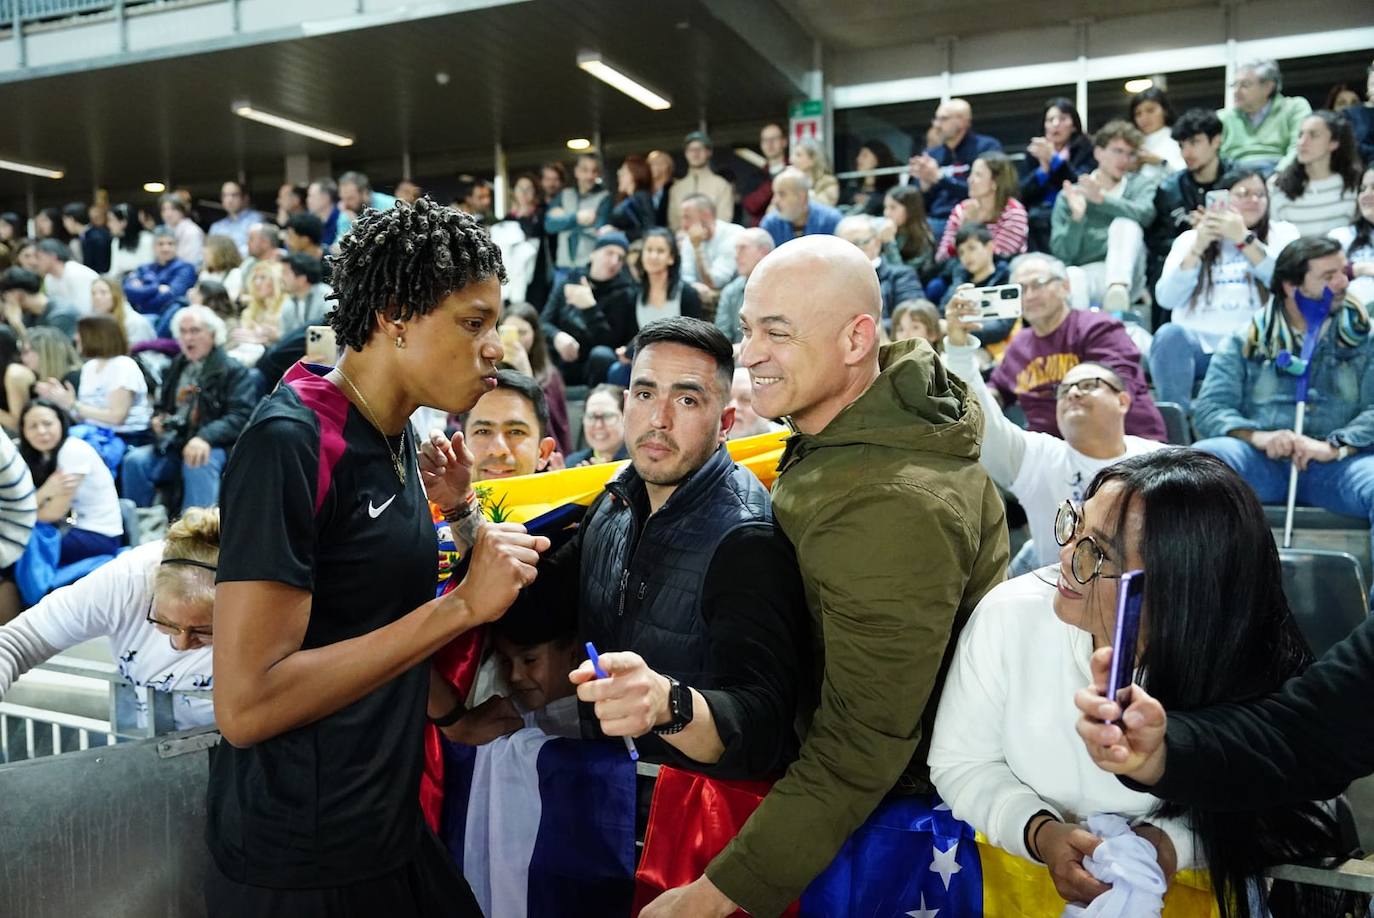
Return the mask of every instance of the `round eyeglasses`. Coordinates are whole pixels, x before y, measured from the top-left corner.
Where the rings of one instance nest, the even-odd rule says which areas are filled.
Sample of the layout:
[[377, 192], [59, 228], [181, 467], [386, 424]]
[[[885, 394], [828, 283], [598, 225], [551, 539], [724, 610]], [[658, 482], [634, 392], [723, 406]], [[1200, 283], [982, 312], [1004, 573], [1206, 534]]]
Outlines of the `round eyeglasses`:
[[1057, 512], [1055, 523], [1055, 540], [1062, 548], [1077, 540], [1071, 557], [1070, 572], [1079, 584], [1086, 585], [1099, 578], [1113, 580], [1121, 579], [1121, 574], [1112, 574], [1101, 572], [1106, 556], [1093, 537], [1079, 534], [1083, 518], [1081, 513], [1072, 502], [1066, 500]]

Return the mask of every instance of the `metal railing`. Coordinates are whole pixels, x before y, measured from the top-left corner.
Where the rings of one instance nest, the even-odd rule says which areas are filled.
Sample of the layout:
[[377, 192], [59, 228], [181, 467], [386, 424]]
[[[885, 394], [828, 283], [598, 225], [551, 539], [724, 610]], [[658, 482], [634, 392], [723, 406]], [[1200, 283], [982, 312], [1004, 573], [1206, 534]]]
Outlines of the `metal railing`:
[[[113, 0], [0, 0], [0, 29], [13, 27], [17, 23], [24, 24], [53, 21], [104, 12], [113, 12], [121, 5]], [[125, 0], [122, 6], [126, 8], [160, 2], [162, 0]]]
[[[114, 744], [118, 742], [159, 736], [174, 731], [173, 706], [177, 697], [212, 698], [210, 691], [166, 693], [146, 686], [136, 688], [127, 682], [113, 663], [59, 655], [37, 667], [39, 671], [104, 681], [108, 692], [108, 717], [94, 718], [34, 705], [0, 702], [0, 763], [21, 761]], [[146, 712], [143, 725], [138, 723], [137, 711], [141, 708]]]

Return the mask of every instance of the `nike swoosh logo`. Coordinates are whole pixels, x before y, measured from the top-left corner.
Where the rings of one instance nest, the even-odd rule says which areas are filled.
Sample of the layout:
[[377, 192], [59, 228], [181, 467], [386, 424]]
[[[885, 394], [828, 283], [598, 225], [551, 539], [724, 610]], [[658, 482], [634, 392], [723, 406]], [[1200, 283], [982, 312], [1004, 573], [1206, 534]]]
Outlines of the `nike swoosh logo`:
[[374, 505], [370, 499], [369, 504], [368, 511], [371, 518], [375, 519], [381, 515], [391, 504], [395, 500], [396, 496], [395, 494], [379, 507]]

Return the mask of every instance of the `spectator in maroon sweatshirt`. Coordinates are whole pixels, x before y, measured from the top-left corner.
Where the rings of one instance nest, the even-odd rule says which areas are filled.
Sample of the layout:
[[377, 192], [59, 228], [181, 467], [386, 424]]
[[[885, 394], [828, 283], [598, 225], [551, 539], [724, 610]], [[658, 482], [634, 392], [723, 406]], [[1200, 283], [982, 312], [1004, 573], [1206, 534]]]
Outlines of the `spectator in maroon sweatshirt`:
[[1081, 362], [1097, 362], [1112, 368], [1126, 385], [1132, 401], [1124, 423], [1126, 434], [1161, 441], [1166, 440], [1166, 427], [1149, 393], [1139, 350], [1128, 336], [1122, 323], [1103, 313], [1070, 310], [1068, 274], [1063, 263], [1050, 255], [1031, 252], [1012, 261], [1011, 280], [1023, 287], [1023, 329], [1014, 336], [988, 383], [1003, 406], [1020, 402], [1030, 429], [1060, 436], [1056, 418], [1056, 388], [1068, 371]]

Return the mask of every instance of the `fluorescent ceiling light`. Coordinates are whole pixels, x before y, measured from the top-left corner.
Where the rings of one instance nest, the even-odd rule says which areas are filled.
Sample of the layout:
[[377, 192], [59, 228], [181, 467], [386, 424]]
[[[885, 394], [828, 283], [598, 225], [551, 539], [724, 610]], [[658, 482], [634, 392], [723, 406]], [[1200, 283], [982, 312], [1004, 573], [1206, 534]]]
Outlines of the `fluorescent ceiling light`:
[[166, 191], [166, 186], [164, 182], [151, 181], [143, 184], [143, 191], [154, 194], [160, 194]]
[[567, 141], [566, 145], [569, 150], [578, 152], [588, 150], [592, 145], [590, 140], [586, 138], [572, 138]]
[[627, 95], [649, 108], [658, 111], [665, 110], [671, 107], [670, 100], [639, 83], [619, 70], [604, 62], [599, 54], [592, 52], [583, 52], [578, 55], [578, 66], [589, 74]]
[[231, 107], [232, 111], [241, 117], [338, 146], [347, 147], [354, 143], [354, 137], [339, 134], [256, 109], [246, 102], [236, 102]]
[[14, 161], [0, 159], [0, 169], [12, 171], [52, 179], [60, 179], [64, 177], [63, 170]]
[[1127, 81], [1124, 85], [1125, 91], [1133, 94], [1142, 92], [1153, 87], [1153, 80], [1149, 78], [1143, 78], [1139, 79], [1134, 79]]

